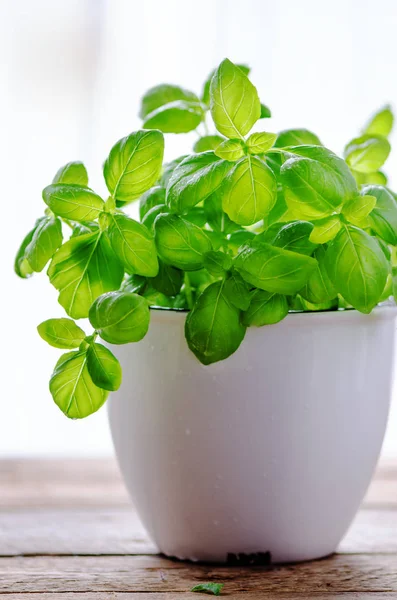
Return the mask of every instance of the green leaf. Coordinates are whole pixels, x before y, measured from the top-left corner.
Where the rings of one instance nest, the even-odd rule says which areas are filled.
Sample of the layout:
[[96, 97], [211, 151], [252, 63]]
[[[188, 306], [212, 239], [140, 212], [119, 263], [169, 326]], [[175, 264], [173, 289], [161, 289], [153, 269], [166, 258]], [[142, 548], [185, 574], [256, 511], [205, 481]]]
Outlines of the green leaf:
[[394, 121], [394, 117], [390, 106], [386, 104], [386, 106], [374, 114], [364, 129], [363, 133], [372, 135], [373, 134], [388, 137], [392, 130]]
[[203, 109], [200, 102], [187, 102], [183, 100], [178, 100], [160, 107], [148, 115], [143, 122], [144, 129], [157, 129], [165, 133], [175, 133], [173, 134], [186, 133], [192, 131], [198, 127], [202, 121], [204, 117]]
[[377, 202], [377, 198], [373, 196], [369, 195], [359, 195], [354, 198], [346, 203], [343, 207], [342, 212], [346, 219], [355, 225], [360, 226], [360, 222], [368, 216], [374, 208]]
[[306, 221], [294, 221], [296, 222], [289, 223], [282, 226], [273, 240], [272, 245], [283, 249], [302, 254], [311, 255], [318, 245], [309, 239], [313, 230], [313, 224]]
[[388, 267], [386, 259], [377, 241], [364, 231], [353, 226], [344, 225], [336, 237], [329, 246], [326, 253], [326, 267], [330, 278], [336, 289], [348, 303], [361, 312], [368, 313], [375, 307], [381, 296], [386, 283], [388, 272]]
[[122, 378], [122, 370], [119, 362], [110, 350], [101, 344], [96, 343], [92, 343], [87, 350], [87, 367], [92, 380], [95, 385], [102, 389], [110, 391], [115, 391], [120, 387]]
[[154, 224], [157, 217], [160, 214], [169, 212], [169, 208], [164, 204], [155, 206], [147, 212], [142, 220], [142, 224], [152, 233], [154, 233]]
[[33, 271], [39, 272], [43, 270], [46, 265], [61, 245], [63, 239], [61, 222], [58, 218], [48, 217], [44, 217], [38, 224], [35, 229], [32, 237], [25, 250], [25, 257]]
[[371, 173], [377, 171], [384, 164], [388, 157], [391, 149], [390, 144], [387, 139], [381, 136], [373, 134], [366, 134], [354, 139], [345, 147], [344, 154], [347, 164], [356, 171], [366, 173]]
[[266, 118], [270, 118], [272, 116], [270, 108], [265, 105], [261, 103], [261, 108], [260, 119]]
[[211, 251], [207, 252], [204, 258], [204, 267], [208, 270], [210, 274], [214, 275], [215, 277], [224, 275], [230, 269], [232, 265], [232, 261], [231, 257], [223, 252], [219, 251]]
[[165, 188], [168, 186], [169, 179], [171, 178], [173, 172], [178, 165], [186, 158], [191, 155], [183, 155], [178, 157], [172, 161], [163, 165], [163, 169], [161, 177], [159, 183], [159, 185]]
[[243, 310], [247, 310], [249, 306], [251, 297], [250, 290], [248, 285], [237, 271], [232, 270], [225, 282], [224, 291], [225, 294], [231, 303], [237, 308]]
[[159, 186], [155, 186], [146, 192], [142, 195], [139, 201], [139, 215], [141, 222], [145, 216], [152, 208], [165, 204], [165, 189]]
[[277, 138], [277, 134], [262, 132], [258, 133], [254, 133], [249, 136], [246, 142], [248, 148], [249, 154], [261, 154], [270, 150], [274, 144]]
[[383, 186], [387, 185], [388, 179], [386, 175], [382, 171], [378, 171], [371, 173], [361, 173], [357, 171], [351, 170], [356, 180], [359, 185], [371, 184], [378, 185], [383, 185]]
[[165, 84], [160, 84], [149, 89], [144, 95], [142, 99], [140, 112], [139, 114], [140, 118], [144, 120], [150, 113], [163, 106], [176, 101], [181, 100], [193, 103], [198, 103], [199, 100], [195, 93], [175, 85]]
[[161, 259], [166, 263], [180, 269], [189, 271], [201, 269], [204, 264], [204, 255], [211, 250], [211, 243], [204, 231], [192, 223], [174, 214], [166, 214], [158, 216], [155, 222], [155, 240], [158, 253]]
[[316, 221], [313, 229], [309, 239], [315, 244], [323, 244], [327, 243], [335, 237], [341, 228], [341, 223], [340, 218], [337, 214], [336, 216], [332, 216]]
[[145, 287], [147, 280], [146, 278], [139, 275], [132, 274], [127, 277], [123, 282], [121, 288], [122, 291], [130, 292], [134, 293], [138, 293]]
[[66, 318], [59, 318], [55, 319], [49, 319], [41, 323], [37, 328], [38, 332], [42, 339], [52, 346], [57, 348], [68, 349], [78, 348], [85, 337], [85, 333], [73, 320]]
[[249, 307], [243, 314], [242, 319], [243, 324], [247, 326], [256, 326], [258, 327], [277, 323], [286, 317], [289, 309], [286, 297], [282, 295], [274, 293], [270, 293], [262, 290], [254, 290]]
[[332, 215], [335, 211], [339, 211], [343, 203], [355, 197], [358, 193], [356, 182], [345, 162], [329, 150], [321, 146], [300, 146], [289, 149], [294, 155], [284, 162], [281, 168], [281, 182], [283, 186], [287, 206], [299, 217], [308, 220], [319, 219]]
[[149, 307], [154, 308], [158, 307], [163, 308], [185, 308], [185, 305], [181, 306], [181, 299], [185, 297], [181, 293], [175, 297], [170, 297], [158, 291], [149, 285], [142, 293], [142, 295], [146, 302]]
[[84, 351], [73, 351], [63, 355], [57, 364], [50, 380], [50, 391], [53, 397], [54, 401], [66, 416], [73, 419], [78, 419], [86, 417], [95, 412], [103, 405], [107, 398], [108, 392], [96, 386], [92, 380], [87, 367], [87, 353]]
[[52, 183], [55, 184], [59, 183], [68, 184], [73, 184], [86, 187], [88, 186], [88, 174], [86, 169], [83, 163], [78, 161], [73, 161], [75, 162], [70, 162], [60, 168], [57, 172], [53, 179]]
[[158, 291], [168, 296], [174, 296], [180, 292], [183, 282], [183, 272], [180, 270], [159, 261], [159, 271], [158, 275], [150, 280], [153, 287]]
[[182, 213], [188, 210], [206, 198], [216, 190], [223, 181], [226, 172], [230, 169], [231, 165], [227, 162], [218, 158], [212, 151], [193, 155], [188, 157], [176, 167], [170, 179], [167, 187], [166, 200], [167, 205], [174, 211]]
[[317, 145], [322, 146], [321, 142], [317, 135], [310, 131], [306, 129], [289, 129], [281, 131], [278, 135], [274, 146], [278, 148], [282, 148], [291, 146], [310, 145]]
[[226, 358], [235, 352], [240, 345], [245, 335], [245, 328], [240, 321], [240, 312], [229, 300], [224, 291], [224, 281], [218, 281], [209, 285], [198, 298], [193, 308], [187, 316], [185, 327], [185, 336], [190, 349], [203, 364], [208, 365]]
[[[216, 72], [216, 68], [212, 70], [205, 82], [203, 89], [202, 97], [202, 101], [205, 105], [209, 107], [210, 103], [210, 89], [211, 81], [213, 77]], [[242, 64], [237, 64], [236, 66], [247, 76], [248, 76], [250, 72], [250, 68], [246, 65]]]
[[24, 279], [28, 278], [33, 272], [33, 270], [26, 258], [25, 254], [27, 246], [29, 245], [34, 235], [36, 229], [40, 223], [44, 218], [43, 218], [36, 221], [34, 228], [26, 235], [21, 244], [17, 252], [14, 263], [14, 270], [16, 274], [20, 277]]
[[224, 584], [214, 583], [203, 583], [195, 586], [191, 589], [191, 592], [200, 592], [210, 594], [212, 594], [216, 596], [220, 595], [222, 588], [223, 590]]
[[372, 228], [378, 236], [386, 242], [392, 245], [397, 245], [397, 203], [395, 197], [388, 189], [381, 186], [372, 185], [366, 186], [362, 190], [362, 194], [371, 196], [376, 198], [376, 204], [369, 216]]
[[212, 117], [217, 130], [226, 137], [231, 138], [242, 138], [249, 132], [256, 121], [260, 118], [261, 108], [257, 91], [246, 75], [235, 65], [230, 60], [226, 59], [219, 65], [211, 81], [210, 92], [210, 108]]
[[264, 227], [265, 229], [278, 222], [282, 220], [284, 215], [287, 211], [287, 207], [282, 189], [278, 188], [277, 191], [277, 197], [276, 202], [270, 212], [264, 220]]
[[90, 233], [95, 233], [93, 232], [99, 233], [99, 227], [98, 223], [94, 222], [85, 222], [84, 224], [80, 223], [77, 223], [73, 224], [73, 229], [71, 237], [76, 237]]
[[204, 227], [206, 223], [206, 215], [203, 206], [195, 206], [195, 207], [188, 211], [184, 216], [185, 219], [202, 228], [204, 228]]
[[214, 150], [224, 141], [224, 138], [218, 135], [207, 135], [198, 139], [195, 143], [193, 147], [194, 151], [198, 153], [207, 151]]
[[130, 202], [138, 198], [155, 184], [161, 173], [164, 149], [164, 139], [161, 132], [155, 130], [145, 131], [141, 130], [121, 139], [112, 148], [109, 155], [104, 164], [103, 171], [108, 190], [112, 194], [118, 205]]
[[245, 146], [241, 139], [230, 139], [224, 141], [215, 149], [215, 153], [219, 158], [224, 159], [228, 161], [235, 161], [241, 158], [245, 155]]
[[89, 312], [89, 319], [91, 324], [105, 341], [114, 344], [122, 344], [140, 341], [146, 334], [148, 330], [150, 318], [148, 303], [143, 297], [136, 294], [124, 291], [119, 291], [102, 295], [94, 302]]
[[61, 217], [74, 221], [88, 221], [96, 219], [104, 209], [104, 203], [102, 199], [89, 188], [77, 185], [58, 183], [60, 184], [52, 184], [43, 189], [43, 199], [52, 212]]
[[244, 229], [240, 229], [235, 231], [230, 234], [228, 241], [228, 245], [232, 250], [237, 251], [243, 246], [254, 240], [256, 236], [256, 234], [250, 231]]
[[222, 189], [223, 197], [223, 208], [231, 220], [241, 225], [250, 225], [256, 223], [267, 216], [275, 204], [277, 199], [277, 186], [275, 176], [269, 167], [257, 157], [247, 156], [236, 163], [232, 170], [226, 175], [224, 185]]
[[226, 234], [231, 233], [239, 228], [239, 224], [233, 223], [223, 210], [222, 205], [222, 195], [221, 190], [219, 187], [215, 192], [205, 199], [204, 204], [204, 209], [208, 225], [215, 231]]
[[156, 249], [153, 236], [145, 226], [130, 218], [124, 215], [116, 214], [112, 216], [111, 224], [108, 231], [110, 242], [115, 253], [124, 266], [125, 270], [129, 273], [134, 273], [148, 277], [153, 277], [157, 275], [158, 271], [158, 263]]
[[265, 243], [261, 243], [258, 247], [248, 245], [242, 248], [235, 260], [235, 267], [246, 281], [256, 287], [266, 291], [289, 295], [294, 294], [300, 290], [305, 284], [316, 265], [316, 261], [311, 257], [275, 247]]
[[303, 289], [299, 293], [305, 300], [313, 304], [324, 304], [334, 299], [337, 295], [335, 288], [330, 279], [326, 267], [325, 261], [326, 251], [321, 245], [314, 253], [314, 257], [317, 261], [316, 269], [313, 271]]
[[105, 292], [118, 289], [121, 283], [124, 272], [121, 264], [113, 252], [106, 234], [100, 233], [92, 233], [72, 238], [63, 245], [55, 254], [49, 266], [48, 273], [52, 285], [60, 292], [58, 301], [64, 308], [69, 316], [76, 319], [87, 317], [90, 306], [97, 297]]

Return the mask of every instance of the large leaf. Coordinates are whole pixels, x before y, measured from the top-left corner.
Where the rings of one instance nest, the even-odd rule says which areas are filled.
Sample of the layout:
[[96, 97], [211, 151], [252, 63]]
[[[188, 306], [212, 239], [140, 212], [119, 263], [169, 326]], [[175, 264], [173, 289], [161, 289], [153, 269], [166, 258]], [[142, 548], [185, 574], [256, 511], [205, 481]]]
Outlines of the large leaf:
[[73, 419], [83, 418], [97, 411], [104, 403], [108, 395], [108, 392], [96, 386], [93, 382], [87, 367], [87, 356], [86, 352], [73, 351], [63, 355], [57, 364], [50, 380], [50, 391], [53, 397], [54, 401], [66, 416]]
[[211, 151], [199, 154], [189, 156], [176, 167], [169, 181], [167, 188], [166, 202], [172, 210], [182, 213], [202, 201], [215, 191], [221, 184], [225, 175], [231, 166], [228, 162], [219, 158]]
[[259, 97], [256, 89], [239, 67], [235, 66], [230, 60], [226, 59], [219, 65], [211, 81], [210, 92], [211, 101], [210, 106], [212, 117], [216, 127], [219, 132], [229, 138], [241, 138], [245, 136], [260, 117], [261, 113], [261, 107]]
[[42, 339], [52, 346], [57, 348], [70, 349], [78, 348], [85, 337], [85, 333], [73, 320], [66, 318], [59, 318], [55, 319], [49, 319], [43, 322], [37, 327], [38, 332]]
[[232, 170], [227, 174], [222, 192], [223, 196], [223, 208], [231, 220], [241, 225], [247, 226], [255, 223], [264, 218], [268, 215], [275, 204], [277, 199], [277, 188], [276, 179], [270, 168], [262, 161], [258, 158], [253, 156], [247, 156], [236, 163]]
[[104, 209], [105, 206], [103, 200], [89, 188], [79, 185], [58, 183], [47, 186], [43, 191], [43, 199], [53, 213], [61, 217], [74, 221], [86, 221], [95, 220]]
[[180, 292], [183, 282], [183, 272], [180, 270], [159, 261], [159, 273], [153, 278], [150, 281], [153, 287], [158, 291], [168, 296], [174, 296]]
[[48, 262], [53, 256], [62, 243], [63, 238], [62, 233], [62, 228], [60, 219], [51, 217], [44, 217], [38, 224], [34, 231], [32, 238], [27, 246], [25, 250], [25, 257], [33, 271], [39, 272], [42, 271]]
[[48, 273], [51, 282], [59, 292], [59, 302], [64, 308], [69, 316], [76, 319], [87, 317], [91, 304], [99, 295], [119, 288], [123, 277], [124, 271], [121, 264], [112, 249], [105, 233], [91, 233], [69, 239], [55, 254], [49, 266]]
[[60, 168], [57, 172], [53, 179], [52, 183], [74, 184], [82, 186], [88, 186], [88, 176], [87, 171], [83, 163], [78, 161], [73, 161], [75, 162], [70, 162]]
[[328, 247], [325, 258], [327, 271], [336, 291], [341, 294], [346, 301], [358, 310], [364, 313], [369, 313], [377, 305], [385, 286], [388, 273], [388, 263], [382, 250], [376, 239], [357, 227], [344, 225], [338, 234]]
[[225, 359], [237, 350], [245, 335], [245, 328], [240, 321], [240, 311], [230, 301], [224, 291], [224, 281], [219, 281], [211, 284], [204, 290], [187, 316], [185, 327], [185, 335], [189, 348], [203, 364], [207, 365]]
[[186, 133], [195, 129], [200, 125], [204, 117], [203, 108], [199, 102], [187, 102], [183, 100], [178, 100], [160, 107], [148, 115], [145, 119], [143, 125], [144, 129], [157, 129], [165, 133]]
[[376, 234], [386, 242], [393, 245], [397, 245], [397, 203], [395, 197], [388, 189], [381, 186], [372, 185], [370, 186], [366, 186], [362, 189], [362, 193], [376, 198], [376, 204], [369, 216], [372, 229], [376, 232]]
[[212, 249], [210, 240], [202, 229], [190, 222], [176, 215], [170, 214], [160, 214], [155, 221], [155, 240], [158, 253], [163, 262], [173, 266], [182, 270], [197, 270], [202, 268], [204, 264], [204, 255]]
[[139, 130], [118, 141], [112, 148], [103, 168], [105, 180], [109, 191], [119, 205], [130, 202], [138, 198], [155, 184], [161, 173], [164, 149], [164, 139], [161, 132], [154, 130], [147, 131]]
[[281, 131], [278, 135], [274, 146], [280, 148], [292, 146], [307, 145], [322, 145], [320, 140], [317, 135], [310, 131], [306, 129], [289, 129]]
[[272, 242], [274, 246], [302, 254], [311, 255], [318, 245], [314, 243], [309, 239], [313, 229], [313, 224], [306, 221], [296, 221], [284, 225], [280, 228]]
[[124, 215], [116, 214], [112, 216], [110, 227], [108, 231], [110, 241], [114, 251], [128, 273], [134, 273], [152, 278], [158, 274], [158, 263], [156, 249], [153, 236], [145, 226], [130, 218]]
[[275, 247], [265, 243], [260, 243], [258, 246], [250, 245], [243, 247], [235, 260], [235, 267], [246, 281], [256, 287], [266, 291], [289, 295], [298, 292], [305, 284], [316, 266], [316, 261], [311, 257]]
[[94, 384], [100, 388], [110, 391], [115, 391], [121, 386], [122, 374], [121, 367], [117, 359], [110, 350], [101, 344], [92, 342], [87, 350], [87, 365], [89, 373]]
[[321, 146], [307, 146], [296, 146], [290, 149], [294, 156], [289, 157], [281, 168], [281, 180], [284, 190], [286, 203], [298, 218], [307, 219], [320, 219], [340, 211], [342, 204], [358, 194], [357, 185], [354, 178], [345, 162], [329, 150]]
[[252, 296], [249, 307], [243, 314], [242, 321], [245, 326], [256, 326], [258, 327], [278, 323], [287, 316], [289, 308], [286, 297], [280, 294], [271, 293], [261, 290], [255, 290]]
[[346, 161], [350, 167], [356, 171], [366, 173], [371, 173], [379, 170], [387, 159], [391, 149], [390, 144], [385, 137], [373, 134], [366, 134], [354, 139], [345, 147], [344, 154]]
[[393, 127], [394, 117], [390, 106], [388, 105], [374, 114], [364, 129], [363, 134], [373, 134], [382, 136], [386, 137], [390, 134]]
[[148, 303], [143, 297], [131, 292], [122, 291], [101, 295], [93, 304], [89, 312], [89, 318], [92, 325], [98, 332], [102, 339], [113, 344], [122, 344], [140, 341], [146, 334], [148, 330], [150, 318]]

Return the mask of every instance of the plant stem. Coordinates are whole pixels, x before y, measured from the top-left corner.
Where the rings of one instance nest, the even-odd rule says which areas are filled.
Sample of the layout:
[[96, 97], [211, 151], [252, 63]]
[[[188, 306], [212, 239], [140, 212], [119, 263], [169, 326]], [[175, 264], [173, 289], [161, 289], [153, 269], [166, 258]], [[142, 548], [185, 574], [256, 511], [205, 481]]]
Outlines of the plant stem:
[[189, 277], [187, 272], [185, 272], [184, 275], [184, 289], [188, 307], [191, 310], [193, 307], [193, 299], [192, 290]]

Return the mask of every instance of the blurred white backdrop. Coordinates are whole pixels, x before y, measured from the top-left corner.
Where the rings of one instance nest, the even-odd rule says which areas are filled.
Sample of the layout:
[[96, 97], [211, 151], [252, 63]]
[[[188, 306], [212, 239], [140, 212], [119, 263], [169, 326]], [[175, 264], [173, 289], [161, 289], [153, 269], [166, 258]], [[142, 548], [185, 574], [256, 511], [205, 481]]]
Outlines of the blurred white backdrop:
[[[101, 164], [115, 141], [141, 125], [137, 116], [140, 96], [149, 86], [162, 82], [176, 83], [197, 91], [210, 70], [225, 57], [249, 64], [262, 101], [270, 106], [275, 117], [265, 125], [270, 130], [302, 125], [316, 132], [327, 146], [340, 153], [346, 140], [355, 134], [372, 111], [388, 101], [397, 106], [396, 54], [397, 4], [394, 0], [334, 0], [330, 2], [283, 0], [200, 0], [144, 0], [0, 0], [0, 168], [3, 210], [0, 247], [2, 269], [0, 303], [1, 320], [2, 417], [0, 421], [0, 455], [106, 455], [112, 452], [105, 410], [81, 422], [67, 420], [53, 403], [48, 390], [48, 379], [59, 353], [40, 340], [35, 328], [43, 319], [63, 315], [55, 290], [51, 289], [43, 273], [26, 281], [18, 280], [12, 270], [13, 258], [20, 241], [42, 211], [41, 189], [49, 183], [60, 164], [81, 158], [89, 168], [91, 185], [102, 192]], [[395, 400], [383, 454], [397, 456], [397, 404]], [[167, 136], [167, 157], [176, 156], [191, 147], [189, 136]], [[397, 151], [386, 169], [393, 180]]]

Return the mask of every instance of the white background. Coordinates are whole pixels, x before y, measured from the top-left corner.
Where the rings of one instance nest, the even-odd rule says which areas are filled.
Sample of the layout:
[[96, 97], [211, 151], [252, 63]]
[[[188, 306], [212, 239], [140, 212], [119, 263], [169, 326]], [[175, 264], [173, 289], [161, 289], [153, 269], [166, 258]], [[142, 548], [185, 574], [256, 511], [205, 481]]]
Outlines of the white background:
[[[106, 455], [112, 451], [104, 410], [82, 422], [68, 421], [54, 405], [48, 391], [48, 378], [59, 353], [40, 340], [34, 327], [44, 319], [64, 315], [56, 295], [43, 274], [26, 281], [18, 280], [12, 270], [13, 257], [20, 241], [42, 211], [41, 189], [48, 184], [59, 166], [70, 160], [83, 159], [90, 171], [91, 185], [102, 193], [101, 165], [114, 141], [139, 127], [138, 111], [140, 95], [150, 86], [162, 82], [179, 83], [198, 92], [208, 72], [225, 57], [252, 66], [251, 78], [258, 88], [262, 100], [271, 107], [275, 118], [265, 124], [270, 131], [299, 125], [314, 130], [326, 145], [340, 153], [345, 142], [356, 133], [372, 111], [388, 101], [397, 104], [396, 58], [397, 4], [394, 0], [335, 0], [323, 3], [317, 0], [199, 0], [97, 0], [0, 0], [0, 163], [2, 218], [0, 226], [1, 288], [1, 392], [0, 455]], [[191, 146], [191, 137], [167, 136], [167, 157], [177, 156]], [[391, 419], [383, 456], [397, 455], [397, 406]], [[387, 173], [394, 174], [397, 153], [389, 160]]]

